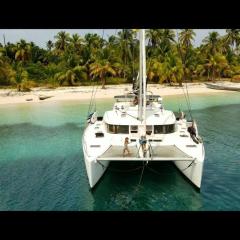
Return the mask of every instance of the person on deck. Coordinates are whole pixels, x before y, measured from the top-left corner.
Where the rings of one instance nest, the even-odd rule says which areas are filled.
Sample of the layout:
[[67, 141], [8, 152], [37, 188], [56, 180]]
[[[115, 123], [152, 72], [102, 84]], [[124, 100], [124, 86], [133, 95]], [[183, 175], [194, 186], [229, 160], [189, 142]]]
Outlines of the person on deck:
[[129, 142], [129, 138], [127, 137], [126, 136], [124, 143], [123, 156], [127, 155], [125, 153], [126, 151], [128, 156], [129, 154], [130, 156], [130, 151], [128, 147]]
[[138, 105], [138, 97], [136, 95], [133, 101], [134, 106]]
[[142, 136], [140, 140], [141, 148], [142, 146], [143, 157], [147, 157], [146, 156], [148, 150], [146, 137], [144, 136]]
[[193, 126], [188, 127], [188, 131], [190, 134], [190, 135], [194, 142], [198, 144], [200, 141], [197, 137], [196, 134], [195, 122], [193, 120], [192, 125]]

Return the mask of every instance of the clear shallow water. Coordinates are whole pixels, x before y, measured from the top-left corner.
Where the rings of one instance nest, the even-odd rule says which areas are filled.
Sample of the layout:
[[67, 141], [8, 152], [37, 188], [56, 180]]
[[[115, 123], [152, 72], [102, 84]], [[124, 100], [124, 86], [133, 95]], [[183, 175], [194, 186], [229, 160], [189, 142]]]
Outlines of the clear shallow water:
[[[121, 165], [116, 163], [111, 166], [93, 192], [89, 191], [88, 182], [84, 164], [81, 143], [81, 137], [84, 127], [84, 121], [88, 107], [88, 102], [62, 102], [54, 103], [42, 102], [38, 104], [32, 103], [0, 106], [0, 210], [149, 210], [240, 210], [240, 94], [231, 92], [211, 95], [190, 95], [194, 118], [197, 119], [200, 133], [204, 139], [206, 155], [201, 192], [197, 192], [194, 188], [171, 163], [157, 163], [151, 166], [157, 173], [146, 169], [140, 186], [137, 187], [141, 174], [141, 170], [128, 173], [118, 172], [137, 167], [131, 164]], [[186, 109], [184, 96], [164, 97], [165, 107], [178, 111], [179, 107]], [[102, 112], [112, 107], [113, 100], [98, 100], [97, 108]]]

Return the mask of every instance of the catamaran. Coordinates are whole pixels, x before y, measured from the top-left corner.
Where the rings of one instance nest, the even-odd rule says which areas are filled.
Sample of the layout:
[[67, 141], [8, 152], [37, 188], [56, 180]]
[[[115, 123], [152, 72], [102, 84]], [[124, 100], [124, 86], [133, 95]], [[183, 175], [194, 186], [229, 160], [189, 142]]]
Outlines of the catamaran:
[[205, 154], [204, 145], [198, 133], [197, 124], [193, 119], [187, 120], [182, 112], [178, 117], [171, 111], [164, 108], [163, 100], [160, 95], [154, 95], [147, 91], [146, 74], [145, 29], [140, 29], [139, 34], [140, 52], [138, 86], [132, 92], [121, 95], [115, 96], [115, 102], [112, 109], [104, 113], [102, 117], [98, 115], [96, 110], [88, 116], [87, 125], [83, 133], [82, 142], [85, 164], [90, 187], [93, 188], [103, 175], [107, 169], [111, 161], [120, 161], [124, 162], [129, 161], [143, 162], [147, 164], [152, 161], [172, 161], [181, 172], [200, 190], [202, 177]]

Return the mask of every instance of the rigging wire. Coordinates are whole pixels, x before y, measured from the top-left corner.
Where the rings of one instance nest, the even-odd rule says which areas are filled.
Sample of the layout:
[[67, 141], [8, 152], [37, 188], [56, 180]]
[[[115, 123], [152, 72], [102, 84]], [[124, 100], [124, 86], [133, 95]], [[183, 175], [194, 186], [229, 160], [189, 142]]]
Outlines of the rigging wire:
[[184, 59], [183, 56], [180, 45], [178, 34], [178, 33], [177, 31], [177, 36], [178, 42], [177, 46], [178, 50], [179, 53], [183, 64], [184, 71], [183, 78], [183, 82], [185, 83], [186, 89], [186, 93], [185, 93], [183, 85], [182, 87], [184, 95], [186, 101], [189, 114], [190, 114], [191, 120], [193, 120], [191, 105], [188, 91], [187, 83], [185, 77], [185, 71], [186, 55]]
[[[97, 84], [95, 88], [93, 80], [92, 78], [92, 85], [93, 89], [92, 87], [92, 92], [90, 101], [88, 110], [87, 117], [89, 116], [90, 112], [92, 112], [93, 111], [93, 107], [94, 105], [94, 112], [96, 112], [96, 99], [95, 97], [98, 89], [98, 85]], [[102, 37], [102, 41], [104, 38], [104, 30], [103, 28]]]

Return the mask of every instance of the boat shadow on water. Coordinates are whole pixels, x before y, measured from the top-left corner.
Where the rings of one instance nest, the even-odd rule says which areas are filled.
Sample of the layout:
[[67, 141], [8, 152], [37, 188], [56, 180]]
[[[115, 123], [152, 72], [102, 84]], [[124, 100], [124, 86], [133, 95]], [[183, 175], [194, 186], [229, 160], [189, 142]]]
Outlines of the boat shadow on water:
[[138, 210], [155, 210], [160, 208], [160, 210], [194, 210], [202, 208], [202, 199], [197, 188], [192, 188], [192, 184], [190, 181], [186, 181], [182, 176], [177, 168], [170, 162], [164, 162], [160, 163], [158, 162], [150, 163], [144, 167], [144, 171], [142, 171], [143, 167], [143, 163], [131, 162], [121, 163], [115, 162], [110, 164], [102, 179], [90, 191], [94, 198], [94, 210], [117, 210], [126, 211]]

